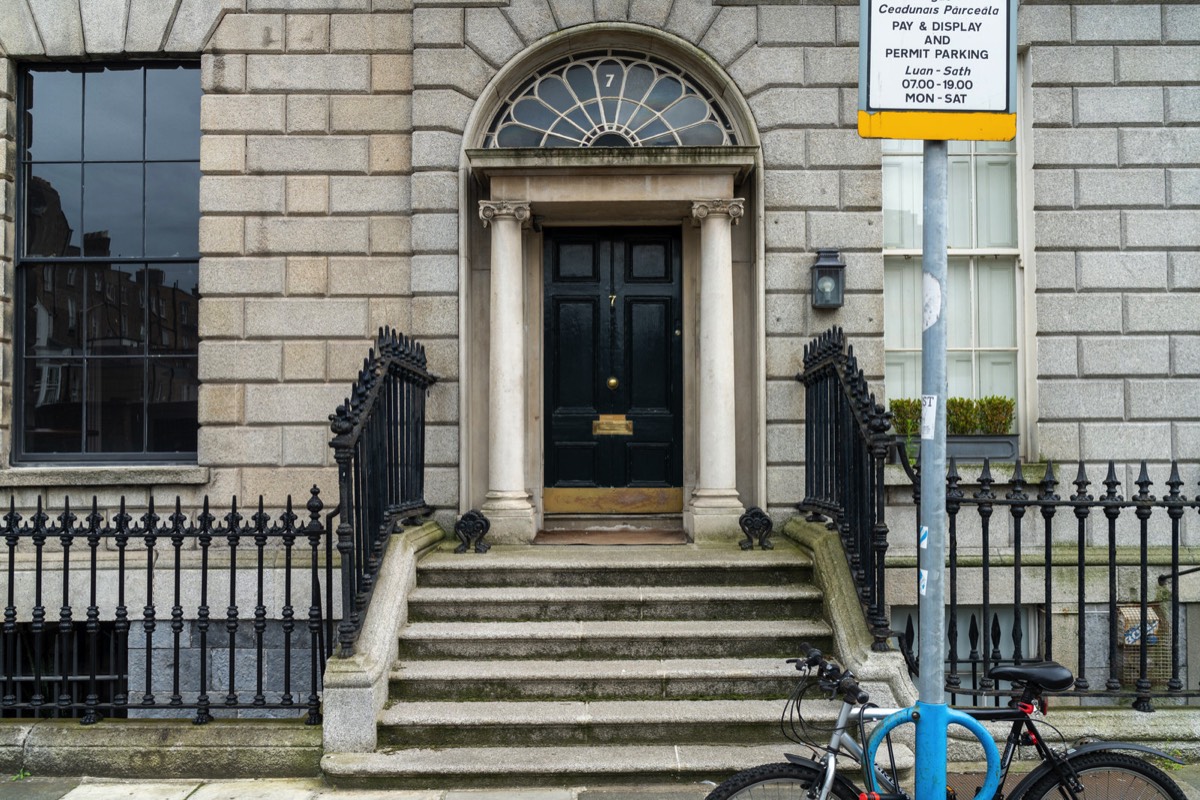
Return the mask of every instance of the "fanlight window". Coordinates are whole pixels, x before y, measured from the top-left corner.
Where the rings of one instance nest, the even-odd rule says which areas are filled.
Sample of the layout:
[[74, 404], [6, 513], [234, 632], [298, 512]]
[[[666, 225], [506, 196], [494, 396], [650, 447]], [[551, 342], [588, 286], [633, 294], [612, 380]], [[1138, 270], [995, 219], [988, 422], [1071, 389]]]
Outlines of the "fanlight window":
[[483, 145], [488, 148], [541, 147], [583, 148], [594, 147], [711, 146], [737, 144], [728, 119], [709, 94], [676, 68], [647, 56], [610, 51], [579, 54], [550, 65], [517, 89], [494, 119]]

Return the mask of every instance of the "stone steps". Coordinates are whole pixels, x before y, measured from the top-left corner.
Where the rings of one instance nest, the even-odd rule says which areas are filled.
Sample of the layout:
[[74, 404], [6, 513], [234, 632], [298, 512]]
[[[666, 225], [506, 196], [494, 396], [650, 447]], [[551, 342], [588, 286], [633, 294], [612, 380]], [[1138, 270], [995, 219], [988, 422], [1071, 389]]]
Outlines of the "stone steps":
[[[497, 748], [481, 747], [385, 750], [370, 754], [327, 754], [321, 761], [326, 780], [336, 787], [388, 788], [517, 786], [524, 787], [551, 786], [585, 782], [590, 786], [628, 784], [716, 783], [749, 766], [784, 761], [784, 752], [804, 752], [802, 747], [784, 742], [783, 746], [767, 745], [737, 746], [691, 745]], [[902, 778], [911, 775], [914, 758], [908, 747], [897, 743], [895, 751]]]
[[656, 620], [755, 620], [820, 616], [822, 593], [813, 586], [593, 586], [567, 587], [424, 587], [416, 589], [409, 597], [409, 619], [414, 622], [453, 621], [468, 618], [482, 621], [555, 619], [583, 621]]
[[[745, 767], [779, 760], [790, 747], [778, 728], [785, 701], [801, 676], [785, 660], [796, 655], [803, 640], [829, 651], [833, 632], [822, 617], [822, 595], [813, 583], [811, 558], [786, 540], [771, 551], [742, 551], [733, 543], [721, 547], [495, 546], [486, 554], [454, 554], [444, 546], [418, 563], [417, 588], [410, 594], [409, 621], [398, 637], [399, 660], [390, 674], [389, 701], [378, 719], [378, 751], [365, 755], [328, 754], [322, 762], [327, 778], [336, 785], [371, 787], [534, 786], [720, 780]], [[834, 706], [814, 700], [812, 717], [831, 722]]]
[[[463, 747], [380, 750], [371, 754], [326, 754], [321, 763], [327, 781], [338, 787], [385, 788], [415, 788], [435, 786], [440, 788], [505, 786], [512, 787], [560, 786], [583, 782], [590, 786], [629, 783], [664, 783], [676, 781], [710, 781], [717, 784], [736, 772], [754, 765], [784, 761], [784, 752], [803, 753], [805, 748], [782, 740], [776, 745], [739, 745], [669, 744], [647, 745], [512, 747]], [[897, 744], [897, 764], [907, 772], [912, 766], [911, 750]]]
[[778, 711], [799, 677], [794, 668], [781, 658], [739, 659], [660, 659], [459, 661], [426, 660], [402, 662], [391, 674], [390, 690], [392, 700], [492, 700], [569, 699], [579, 700], [741, 698], [778, 700]]
[[648, 621], [488, 622], [421, 622], [408, 624], [400, 635], [400, 659], [425, 659], [483, 658], [494, 659], [603, 659], [619, 652], [622, 658], [645, 659], [666, 654], [680, 658], [702, 658], [708, 656], [787, 657], [798, 652], [802, 641], [828, 640], [832, 633], [825, 622], [801, 619], [782, 622], [722, 620]]
[[812, 584], [812, 558], [785, 544], [769, 551], [739, 551], [735, 545], [718, 548], [693, 545], [670, 547], [591, 546], [583, 547], [493, 547], [486, 555], [455, 554], [447, 547], [431, 554], [418, 565], [418, 586], [471, 588], [510, 586], [534, 587], [639, 586], [792, 586]]
[[[726, 739], [744, 744], [777, 744], [783, 741], [779, 724], [783, 700], [740, 700], [535, 701], [523, 702], [420, 702], [394, 703], [384, 710], [379, 721], [379, 744], [386, 748], [494, 746], [525, 747], [574, 745], [685, 744], [711, 744], [714, 728], [719, 728]], [[804, 720], [828, 728], [836, 717], [837, 707], [830, 702], [805, 703]]]

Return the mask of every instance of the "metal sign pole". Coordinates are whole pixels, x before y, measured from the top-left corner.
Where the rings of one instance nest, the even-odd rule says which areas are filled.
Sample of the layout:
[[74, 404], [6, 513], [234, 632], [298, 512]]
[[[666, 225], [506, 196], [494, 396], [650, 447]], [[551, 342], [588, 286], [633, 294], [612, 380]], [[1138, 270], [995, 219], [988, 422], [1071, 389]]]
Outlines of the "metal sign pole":
[[922, 360], [921, 473], [919, 555], [919, 645], [918, 714], [916, 722], [916, 800], [942, 800], [946, 797], [947, 725], [943, 669], [946, 631], [944, 578], [946, 515], [944, 475], [946, 471], [946, 407], [947, 389], [946, 358], [947, 258], [947, 141], [924, 141]]

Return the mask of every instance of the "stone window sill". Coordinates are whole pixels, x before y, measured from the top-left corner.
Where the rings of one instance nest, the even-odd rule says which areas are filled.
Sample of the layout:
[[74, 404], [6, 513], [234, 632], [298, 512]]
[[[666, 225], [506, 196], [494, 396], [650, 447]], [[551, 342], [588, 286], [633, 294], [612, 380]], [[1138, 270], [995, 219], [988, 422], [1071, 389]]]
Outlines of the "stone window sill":
[[190, 465], [161, 465], [156, 466], [50, 467], [16, 467], [0, 470], [0, 487], [78, 487], [146, 485], [162, 486], [173, 485], [202, 485], [210, 480], [210, 468]]

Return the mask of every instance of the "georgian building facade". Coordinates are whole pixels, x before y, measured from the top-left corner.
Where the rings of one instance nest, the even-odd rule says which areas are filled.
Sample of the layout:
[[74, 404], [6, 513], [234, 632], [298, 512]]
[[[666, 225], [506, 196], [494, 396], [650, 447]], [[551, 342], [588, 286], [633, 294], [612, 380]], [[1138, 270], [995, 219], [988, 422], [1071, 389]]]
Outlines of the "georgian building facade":
[[[439, 378], [429, 398], [426, 496], [444, 519], [482, 507], [500, 540], [529, 541], [550, 519], [667, 514], [695, 538], [735, 534], [738, 514], [756, 505], [783, 519], [804, 491], [803, 389], [795, 380], [806, 341], [834, 324], [844, 328], [882, 398], [919, 394], [920, 144], [863, 140], [856, 134], [859, 4], [722, 0], [196, 0], [105, 2], [6, 0], [0, 22], [3, 315], [0, 485], [27, 503], [37, 496], [239, 496], [275, 504], [313, 484], [334, 486], [327, 416], [344, 395], [377, 328], [388, 325], [421, 339]], [[1033, 460], [1185, 461], [1187, 484], [1200, 480], [1200, 293], [1200, 8], [1188, 3], [1026, 3], [1019, 8], [1019, 131], [1015, 141], [951, 146], [950, 395], [1013, 397], [1022, 455]], [[810, 271], [818, 249], [836, 249], [846, 264], [844, 305], [833, 310], [812, 307]]]

